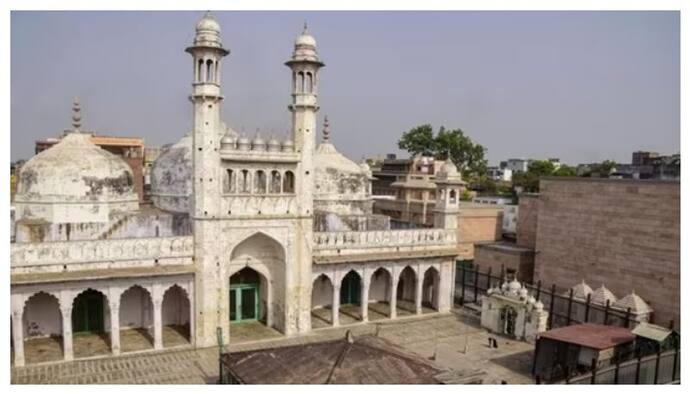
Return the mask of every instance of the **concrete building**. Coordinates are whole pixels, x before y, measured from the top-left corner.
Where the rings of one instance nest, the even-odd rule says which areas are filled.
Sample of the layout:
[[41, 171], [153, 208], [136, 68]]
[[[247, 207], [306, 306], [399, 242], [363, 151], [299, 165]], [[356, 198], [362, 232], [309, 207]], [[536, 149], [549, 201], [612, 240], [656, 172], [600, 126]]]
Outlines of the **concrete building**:
[[523, 158], [511, 158], [506, 161], [504, 169], [510, 170], [513, 174], [516, 172], [525, 172], [528, 170], [529, 164], [531, 160]]
[[17, 217], [17, 243], [11, 244], [11, 333], [14, 364], [117, 354], [135, 350], [158, 350], [175, 346], [215, 347], [219, 328], [225, 344], [235, 340], [237, 323], [250, 323], [274, 335], [294, 336], [320, 327], [395, 318], [403, 314], [448, 313], [452, 305], [462, 180], [453, 163], [446, 163], [438, 170], [433, 211], [434, 228], [391, 231], [387, 218], [372, 213], [371, 170], [342, 156], [328, 139], [330, 130], [324, 126], [324, 142], [316, 145], [319, 71], [324, 65], [316, 51], [316, 40], [306, 29], [295, 41], [292, 57], [285, 63], [290, 70], [292, 133], [286, 141], [239, 135], [222, 121], [221, 64], [230, 51], [222, 45], [219, 23], [207, 13], [197, 24], [193, 43], [187, 49], [193, 64], [192, 85], [193, 129], [160, 155], [151, 167], [151, 207], [139, 206], [132, 170], [123, 159], [94, 144], [90, 136], [81, 132], [80, 106], [75, 105], [73, 130], [52, 147], [36, 155], [21, 168], [15, 202]]
[[490, 179], [497, 181], [510, 182], [512, 179], [512, 170], [508, 168], [492, 167], [487, 167], [487, 174]]

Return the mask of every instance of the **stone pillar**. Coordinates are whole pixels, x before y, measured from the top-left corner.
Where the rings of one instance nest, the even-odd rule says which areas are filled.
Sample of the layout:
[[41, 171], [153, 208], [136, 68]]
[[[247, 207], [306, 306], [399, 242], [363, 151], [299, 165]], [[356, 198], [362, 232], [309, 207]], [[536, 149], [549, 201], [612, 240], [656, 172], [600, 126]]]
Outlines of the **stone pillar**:
[[390, 308], [390, 318], [394, 320], [397, 316], [397, 292], [398, 282], [399, 278], [397, 276], [393, 276], [391, 281], [390, 298], [389, 304]]
[[340, 296], [340, 285], [333, 285], [332, 306], [332, 323], [333, 327], [339, 326], [339, 318]]
[[120, 306], [118, 302], [111, 301], [109, 305], [110, 311], [110, 320], [111, 350], [114, 355], [119, 355], [121, 350], [120, 345], [120, 333], [119, 310]]
[[70, 302], [69, 307], [61, 308], [62, 318], [63, 351], [65, 361], [70, 361], [74, 359], [73, 348], [72, 318], [72, 307]]
[[24, 351], [24, 347], [23, 328], [22, 310], [17, 310], [12, 313], [12, 332], [14, 351], [14, 365], [20, 367], [25, 365]]
[[162, 332], [162, 299], [156, 299], [153, 301], [154, 309], [154, 349], [158, 350], [163, 349]]
[[190, 318], [189, 323], [190, 327], [189, 340], [191, 345], [196, 346], [196, 342], [195, 319], [195, 301], [194, 284], [191, 280], [188, 288], [189, 290], [187, 294], [190, 307]]
[[362, 280], [361, 297], [361, 317], [363, 322], [368, 322], [368, 305], [370, 281], [368, 280]]
[[416, 314], [421, 314], [422, 312], [422, 299], [423, 281], [423, 277], [418, 273], [416, 278], [415, 299], [415, 310]]

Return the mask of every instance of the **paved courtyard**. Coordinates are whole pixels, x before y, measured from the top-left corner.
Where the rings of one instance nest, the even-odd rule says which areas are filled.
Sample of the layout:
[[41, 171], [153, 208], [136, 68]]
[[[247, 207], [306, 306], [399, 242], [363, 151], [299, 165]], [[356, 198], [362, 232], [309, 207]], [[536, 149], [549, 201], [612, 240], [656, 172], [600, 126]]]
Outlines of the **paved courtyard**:
[[[433, 361], [441, 368], [447, 368], [469, 375], [479, 372], [485, 373], [484, 383], [531, 383], [530, 373], [533, 345], [498, 337], [499, 349], [493, 349], [488, 346], [488, 334], [478, 326], [478, 318], [464, 311], [457, 310], [450, 314], [420, 317], [414, 316], [405, 317], [394, 322], [382, 320], [366, 324], [356, 324], [346, 327], [318, 329], [304, 336], [284, 338], [272, 330], [262, 326], [245, 325], [235, 326], [234, 338], [242, 343], [231, 344], [228, 348], [232, 351], [249, 350], [268, 347], [292, 345], [341, 338], [349, 328], [355, 335], [376, 334], [408, 351], [414, 352]], [[17, 384], [33, 383], [82, 384], [117, 384], [127, 383], [160, 384], [202, 384], [216, 382], [218, 374], [218, 348], [199, 349], [180, 348], [161, 352], [142, 353], [96, 359], [51, 363], [11, 369], [11, 382]], [[255, 328], [262, 328], [263, 332], [257, 334]], [[260, 335], [262, 340], [254, 340]]]

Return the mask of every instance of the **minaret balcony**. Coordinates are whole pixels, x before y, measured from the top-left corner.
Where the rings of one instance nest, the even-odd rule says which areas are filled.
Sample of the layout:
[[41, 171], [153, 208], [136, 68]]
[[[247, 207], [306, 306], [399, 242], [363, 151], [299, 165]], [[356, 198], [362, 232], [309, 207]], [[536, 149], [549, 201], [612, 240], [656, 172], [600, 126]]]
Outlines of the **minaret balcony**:
[[269, 162], [276, 163], [295, 163], [299, 162], [299, 154], [292, 152], [274, 152], [263, 150], [264, 151], [256, 150], [246, 150], [230, 149], [226, 148], [219, 151], [221, 160], [236, 162], [260, 162], [264, 163]]

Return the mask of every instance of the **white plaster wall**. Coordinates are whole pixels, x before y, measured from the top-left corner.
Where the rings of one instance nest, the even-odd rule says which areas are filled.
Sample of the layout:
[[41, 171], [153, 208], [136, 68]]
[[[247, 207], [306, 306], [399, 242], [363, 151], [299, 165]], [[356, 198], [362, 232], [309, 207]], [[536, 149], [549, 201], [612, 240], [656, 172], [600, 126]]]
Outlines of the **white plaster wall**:
[[164, 296], [162, 306], [162, 323], [164, 326], [169, 325], [183, 325], [189, 323], [190, 319], [190, 303], [184, 291], [175, 285], [167, 291]]
[[412, 301], [415, 299], [415, 284], [416, 280], [414, 271], [410, 269], [405, 269], [400, 273], [399, 286], [398, 284], [400, 290], [397, 294], [397, 299], [407, 300]]
[[331, 284], [329, 279], [325, 276], [319, 276], [314, 282], [312, 293], [312, 308], [316, 308], [326, 306], [332, 304], [333, 288]]
[[387, 272], [382, 270], [377, 273], [372, 274], [370, 287], [369, 292], [369, 302], [385, 301], [389, 301], [390, 293], [390, 284], [391, 280], [390, 276]]
[[123, 293], [120, 300], [120, 324], [121, 328], [151, 328], [153, 325], [153, 305], [149, 293], [141, 287], [135, 286]]
[[45, 293], [39, 293], [28, 300], [25, 307], [23, 319], [24, 321], [24, 338], [35, 337], [41, 337], [53, 335], [61, 335], [62, 329], [62, 319], [58, 301], [53, 297]]

